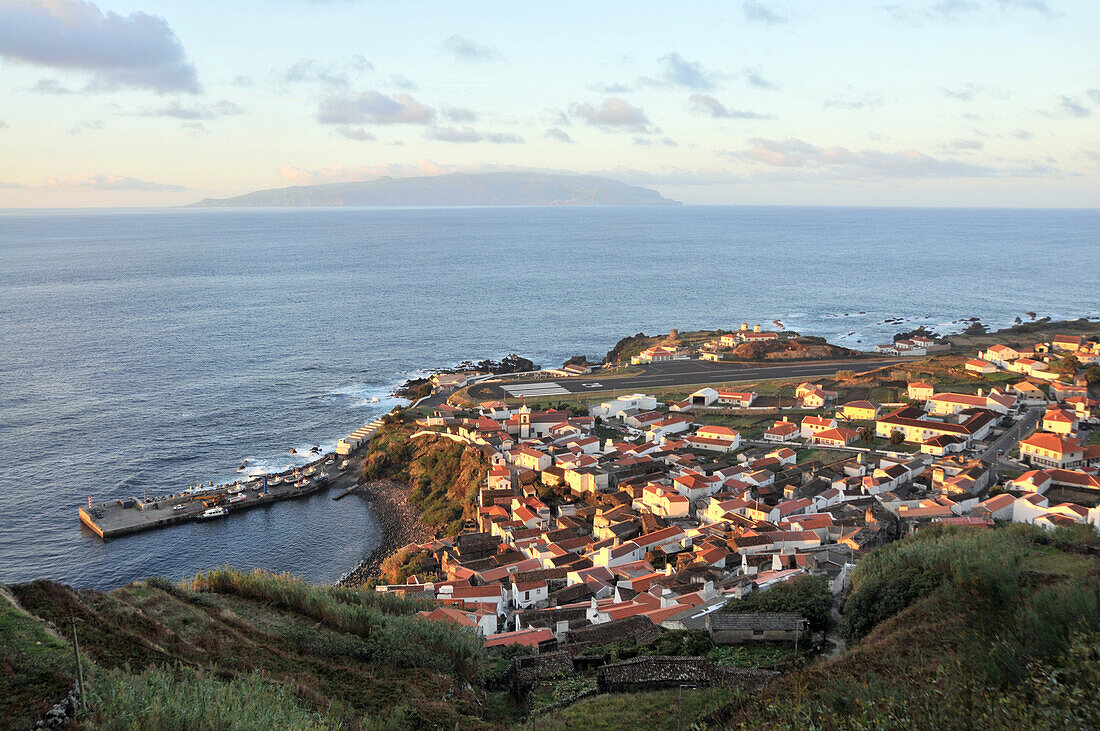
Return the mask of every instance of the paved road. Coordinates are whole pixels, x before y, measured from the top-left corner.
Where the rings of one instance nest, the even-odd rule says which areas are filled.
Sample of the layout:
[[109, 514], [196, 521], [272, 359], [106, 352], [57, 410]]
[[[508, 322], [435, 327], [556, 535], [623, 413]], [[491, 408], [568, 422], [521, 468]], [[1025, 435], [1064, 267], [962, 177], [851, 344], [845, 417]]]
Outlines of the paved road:
[[496, 385], [511, 387], [522, 386], [556, 386], [565, 392], [574, 393], [615, 390], [638, 390], [655, 387], [707, 385], [716, 383], [774, 378], [813, 378], [833, 375], [838, 370], [852, 370], [863, 372], [890, 365], [913, 362], [913, 359], [870, 359], [864, 360], [819, 361], [762, 366], [751, 364], [725, 364], [697, 360], [671, 361], [648, 364], [643, 374], [618, 378], [546, 379], [507, 381]]
[[1013, 426], [1007, 430], [979, 456], [982, 461], [992, 464], [996, 463], [1010, 469], [1015, 469], [1016, 465], [999, 458], [998, 452], [1002, 451], [1007, 454], [1015, 447], [1022, 437], [1031, 431], [1044, 413], [1044, 407], [1031, 407], [1023, 417]]

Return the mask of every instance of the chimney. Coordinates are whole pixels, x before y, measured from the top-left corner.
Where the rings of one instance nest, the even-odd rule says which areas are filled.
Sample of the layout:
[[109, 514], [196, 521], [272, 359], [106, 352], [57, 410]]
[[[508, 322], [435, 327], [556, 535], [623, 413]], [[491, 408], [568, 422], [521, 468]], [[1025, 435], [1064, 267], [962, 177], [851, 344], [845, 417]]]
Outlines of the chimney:
[[560, 620], [556, 622], [554, 634], [560, 640], [569, 630], [569, 622], [566, 620]]
[[748, 323], [743, 322], [740, 327], [741, 331], [747, 331], [748, 329]]
[[672, 565], [666, 562], [664, 569], [664, 574], [667, 576], [671, 576], [673, 572], [673, 568]]
[[783, 564], [780, 558], [779, 554], [773, 554], [772, 567], [772, 571], [781, 571], [783, 568]]
[[758, 324], [753, 326], [753, 332], [758, 333], [761, 331], [760, 325]]

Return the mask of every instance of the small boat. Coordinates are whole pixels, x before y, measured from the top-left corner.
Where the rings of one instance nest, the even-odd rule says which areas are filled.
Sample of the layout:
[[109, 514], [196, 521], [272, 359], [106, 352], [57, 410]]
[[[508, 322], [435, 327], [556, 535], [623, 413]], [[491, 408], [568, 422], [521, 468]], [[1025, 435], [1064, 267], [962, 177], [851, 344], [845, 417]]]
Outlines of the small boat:
[[282, 476], [276, 475], [268, 480], [268, 486], [272, 486], [280, 484], [283, 480]]
[[247, 498], [247, 495], [242, 494], [238, 494], [228, 500], [229, 503], [237, 503], [243, 501]]
[[318, 484], [322, 485], [328, 482], [329, 478], [328, 474], [322, 471], [317, 475], [315, 479]]
[[225, 516], [228, 512], [225, 507], [218, 506], [205, 510], [199, 517], [200, 519], [207, 520]]
[[346, 459], [341, 462], [339, 469], [342, 471], [346, 470], [349, 466], [350, 462]]

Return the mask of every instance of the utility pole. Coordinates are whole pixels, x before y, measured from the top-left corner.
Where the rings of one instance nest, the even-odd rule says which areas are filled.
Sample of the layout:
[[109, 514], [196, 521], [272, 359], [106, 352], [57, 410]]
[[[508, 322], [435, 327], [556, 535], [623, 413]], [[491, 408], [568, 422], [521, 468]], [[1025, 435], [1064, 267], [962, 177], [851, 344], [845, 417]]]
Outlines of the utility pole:
[[70, 611], [70, 618], [75, 660], [77, 677], [78, 688], [80, 695], [80, 705], [86, 708], [86, 700], [82, 666], [80, 656], [80, 652], [74, 615]]

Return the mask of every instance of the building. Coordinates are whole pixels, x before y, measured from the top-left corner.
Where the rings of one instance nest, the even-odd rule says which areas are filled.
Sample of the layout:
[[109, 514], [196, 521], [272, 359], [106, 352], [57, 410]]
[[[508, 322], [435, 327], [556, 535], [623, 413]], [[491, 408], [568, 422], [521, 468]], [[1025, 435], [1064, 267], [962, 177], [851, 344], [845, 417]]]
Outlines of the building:
[[800, 429], [800, 434], [803, 439], [810, 439], [818, 432], [836, 428], [837, 423], [835, 418], [812, 416], [803, 417]]
[[651, 411], [657, 408], [657, 398], [639, 393], [624, 395], [589, 408], [590, 416], [606, 419], [615, 418], [620, 418], [622, 413], [634, 411]]
[[717, 394], [717, 402], [722, 405], [740, 408], [747, 408], [751, 406], [757, 395], [755, 392], [740, 392], [724, 390], [719, 390]]
[[878, 407], [869, 401], [863, 400], [857, 400], [843, 404], [838, 411], [838, 416], [842, 417], [848, 420], [857, 420], [872, 421], [876, 419], [878, 415]]
[[988, 361], [976, 358], [969, 358], [965, 364], [965, 369], [970, 372], [981, 374], [991, 374], [998, 371], [997, 365]]
[[811, 443], [840, 447], [846, 446], [859, 439], [859, 432], [852, 429], [841, 427], [817, 431], [810, 439]]
[[795, 641], [806, 636], [809, 625], [807, 620], [797, 613], [764, 613], [715, 611], [708, 613], [705, 620], [705, 627], [712, 640], [718, 645], [729, 645], [755, 641], [771, 642], [780, 641]]
[[785, 419], [776, 422], [773, 426], [763, 432], [763, 438], [766, 441], [781, 442], [789, 442], [799, 437], [800, 433], [800, 426]]
[[1054, 467], [1067, 469], [1081, 466], [1086, 463], [1086, 450], [1081, 445], [1079, 440], [1071, 437], [1062, 437], [1055, 434], [1036, 432], [1020, 443], [1021, 461], [1033, 465], [1038, 465], [1042, 467]]
[[923, 382], [909, 382], [907, 389], [907, 395], [910, 400], [923, 402], [932, 397], [934, 393], [934, 387], [930, 384]]

